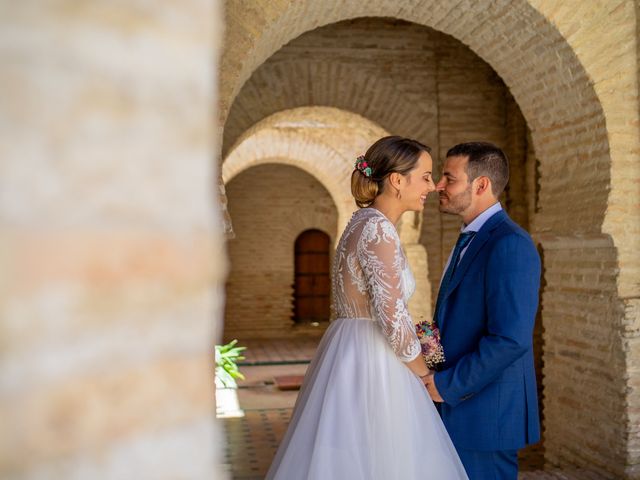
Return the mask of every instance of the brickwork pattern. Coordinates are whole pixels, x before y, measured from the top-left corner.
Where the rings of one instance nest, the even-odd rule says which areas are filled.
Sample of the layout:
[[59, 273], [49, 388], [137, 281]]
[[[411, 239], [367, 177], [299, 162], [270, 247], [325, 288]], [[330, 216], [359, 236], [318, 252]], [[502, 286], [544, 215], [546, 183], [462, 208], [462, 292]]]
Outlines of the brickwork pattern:
[[[614, 421], [626, 411], [626, 392], [622, 383], [602, 394], [603, 384], [610, 382], [626, 368], [620, 337], [610, 327], [616, 316], [616, 300], [615, 251], [608, 236], [600, 235], [577, 237], [540, 237], [544, 251], [545, 281], [542, 310], [544, 321], [544, 356], [545, 366], [543, 382], [544, 386], [545, 446], [553, 463], [569, 466], [578, 459], [608, 478], [618, 478], [624, 475], [623, 463], [611, 463], [611, 449], [621, 449], [614, 453], [624, 459], [623, 445], [619, 440], [625, 436], [625, 423]], [[594, 430], [599, 432], [597, 439], [591, 437]]]
[[[301, 107], [274, 114], [259, 122], [240, 137], [225, 159], [222, 170], [225, 181], [231, 183], [240, 173], [258, 165], [278, 163], [297, 167], [313, 176], [326, 188], [337, 209], [338, 235], [342, 232], [352, 214], [357, 208], [350, 192], [350, 182], [354, 158], [376, 140], [388, 133], [374, 123], [358, 115], [334, 108], [320, 107]], [[424, 246], [419, 243], [422, 216], [409, 211], [398, 225], [400, 238], [417, 281], [416, 292], [408, 305], [415, 321], [421, 321], [431, 314], [431, 301], [427, 254]], [[244, 291], [243, 300], [247, 317], [243, 320], [247, 324], [261, 325], [263, 320], [259, 315], [264, 303], [278, 301], [290, 304], [290, 292], [285, 299], [265, 299], [262, 293], [254, 295], [250, 292], [264, 288], [252, 283], [243, 284]], [[289, 312], [281, 309], [280, 313], [287, 313], [280, 321], [278, 329], [260, 328], [258, 336], [276, 336], [308, 333], [297, 324], [294, 329], [289, 319]], [[244, 264], [243, 256], [252, 252], [240, 248], [232, 250], [230, 258], [232, 264]], [[292, 263], [277, 268], [293, 278]], [[313, 206], [314, 197], [304, 196], [295, 201]], [[241, 330], [243, 338], [250, 337], [252, 329]], [[289, 326], [285, 334], [283, 328], [284, 324]], [[285, 291], [273, 292], [277, 296]]]
[[[638, 131], [637, 7], [631, 0], [613, 0], [596, 4], [574, 0], [560, 3], [546, 0], [483, 2], [449, 2], [421, 1], [410, 4], [382, 0], [365, 4], [358, 2], [241, 2], [229, 2], [227, 44], [223, 58], [223, 77], [221, 81], [221, 120], [226, 121], [235, 98], [252, 73], [287, 42], [316, 27], [362, 16], [384, 16], [412, 21], [454, 36], [485, 60], [504, 81], [524, 115], [530, 131], [527, 151], [535, 150], [535, 157], [527, 155], [525, 182], [535, 200], [527, 205], [531, 230], [540, 243], [554, 252], [544, 269], [548, 287], [543, 294], [543, 324], [545, 331], [564, 321], [553, 312], [580, 311], [585, 297], [594, 293], [591, 286], [581, 282], [569, 289], [562, 288], [563, 279], [582, 272], [593, 258], [607, 258], [605, 278], [596, 284], [611, 293], [598, 296], [597, 307], [607, 320], [601, 324], [598, 337], [615, 339], [609, 344], [615, 367], [600, 378], [600, 388], [595, 392], [589, 391], [593, 365], [573, 370], [569, 378], [578, 404], [570, 405], [557, 402], [566, 386], [551, 380], [545, 387], [545, 406], [556, 422], [549, 437], [572, 438], [571, 451], [548, 449], [548, 461], [601, 466], [609, 476], [640, 477], [640, 435], [637, 435], [640, 415], [639, 363], [636, 354], [640, 335], [638, 302], [640, 287], [637, 280], [640, 269], [640, 218], [637, 159], [640, 143]], [[551, 379], [563, 375], [563, 362], [553, 354], [558, 336], [550, 336], [548, 346], [550, 355], [545, 361], [545, 376]], [[592, 428], [584, 429], [584, 421], [569, 422], [571, 408], [591, 412], [592, 403], [611, 404], [613, 411], [594, 410]], [[599, 347], [589, 330], [566, 330], [564, 335], [574, 335], [586, 346]], [[554, 260], [567, 256], [575, 259], [570, 272]], [[575, 255], [575, 244], [586, 238], [594, 241]], [[566, 356], [578, 355], [581, 349], [576, 345], [565, 345]], [[600, 438], [612, 438], [605, 448]]]
[[[118, 478], [123, 470], [138, 478], [214, 477], [216, 430], [211, 431], [210, 339], [222, 336], [222, 288], [228, 262], [220, 215], [228, 220], [224, 187], [215, 188], [222, 148], [222, 127], [240, 90], [258, 68], [288, 42], [318, 27], [359, 17], [388, 17], [414, 22], [455, 37], [488, 63], [508, 87], [528, 125], [525, 166], [529, 223], [546, 256], [542, 314], [545, 339], [545, 407], [548, 462], [597, 467], [606, 478], [640, 478], [640, 258], [638, 58], [638, 3], [630, 0], [568, 0], [396, 1], [228, 0], [224, 20], [217, 1], [135, 2], [6, 2], [0, 7], [2, 75], [0, 94], [0, 123], [6, 139], [0, 146], [0, 222], [2, 229], [0, 300], [2, 338], [0, 475], [13, 477]], [[406, 97], [375, 78], [333, 83], [334, 92], [349, 86], [355, 98], [362, 85], [398, 106], [419, 109], [431, 123], [434, 110], [414, 100], [432, 85], [423, 77], [424, 85], [402, 82]], [[506, 138], [522, 138], [506, 98]], [[422, 126], [401, 119], [396, 123], [420, 136]], [[225, 28], [224, 51], [219, 43]], [[221, 69], [215, 63], [222, 50]]]
[[258, 338], [262, 336], [290, 336], [293, 324], [294, 243], [299, 234], [308, 229], [318, 229], [328, 234], [334, 244], [337, 233], [337, 213], [335, 205], [326, 189], [310, 175], [294, 167], [278, 164], [257, 166], [244, 171], [227, 184], [230, 213], [234, 223], [235, 239], [228, 244], [231, 268], [226, 287], [227, 300], [225, 310], [225, 338]]
[[264, 119], [245, 132], [235, 143], [233, 148], [225, 158], [222, 167], [222, 177], [225, 182], [229, 182], [237, 175], [248, 168], [265, 163], [281, 163], [295, 166], [307, 172], [322, 183], [329, 192], [338, 210], [338, 225], [341, 232], [357, 207], [350, 192], [350, 180], [353, 169], [354, 158], [380, 137], [388, 135], [386, 131], [373, 122], [353, 113], [334, 108], [322, 107], [302, 107], [279, 112]]
[[430, 144], [437, 139], [434, 134], [437, 118], [437, 105], [433, 100], [436, 95], [435, 60], [438, 42], [459, 44], [451, 38], [427, 28], [396, 20], [357, 19], [326, 26], [306, 33], [290, 42], [272, 56], [252, 74], [234, 101], [225, 126], [223, 154], [234, 143], [236, 138], [261, 119], [279, 111], [296, 107], [314, 105], [328, 105], [359, 114], [393, 133], [420, 139]]
[[[509, 136], [525, 135], [524, 119], [502, 81], [491, 68], [464, 45], [452, 38], [429, 28], [397, 20], [358, 19], [327, 26], [307, 33], [287, 44], [254, 72], [233, 103], [224, 133], [225, 149], [231, 149], [224, 159], [223, 172], [235, 172], [237, 162], [248, 165], [276, 155], [270, 150], [276, 144], [291, 152], [287, 155], [308, 159], [311, 153], [295, 152], [293, 145], [306, 145], [292, 140], [290, 129], [277, 142], [254, 134], [268, 124], [283, 123], [294, 126], [301, 118], [292, 112], [306, 111], [298, 105], [329, 105], [358, 114], [389, 132], [419, 139], [433, 148], [434, 171], [439, 171], [447, 149], [458, 142], [482, 139], [504, 145]], [[427, 247], [430, 298], [419, 300], [432, 310], [444, 264], [459, 232], [459, 219], [437, 215], [437, 196], [433, 193], [428, 202], [419, 236], [414, 241]], [[526, 192], [517, 185], [512, 192], [514, 207], [526, 208]], [[517, 160], [525, 155], [527, 145], [513, 141], [509, 153]], [[357, 142], [345, 137], [343, 141], [332, 138], [331, 149], [343, 149]], [[340, 226], [351, 214], [353, 202], [346, 186], [346, 200], [335, 200], [347, 204], [348, 215], [341, 213]], [[335, 178], [320, 177], [330, 191], [334, 190]], [[335, 154], [323, 153], [327, 161], [314, 163], [336, 163]], [[524, 169], [514, 163], [514, 174], [524, 178]], [[321, 136], [336, 136], [325, 129], [316, 131]], [[520, 127], [507, 128], [509, 122]], [[353, 151], [345, 154], [352, 158]], [[252, 148], [245, 144], [250, 140]]]

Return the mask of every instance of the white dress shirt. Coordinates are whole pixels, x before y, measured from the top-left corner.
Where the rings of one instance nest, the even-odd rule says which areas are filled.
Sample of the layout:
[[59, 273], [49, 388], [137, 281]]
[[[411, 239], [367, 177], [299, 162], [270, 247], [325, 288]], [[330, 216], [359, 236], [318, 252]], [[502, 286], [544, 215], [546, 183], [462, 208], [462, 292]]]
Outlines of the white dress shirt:
[[[478, 232], [482, 227], [493, 215], [502, 210], [501, 202], [497, 202], [488, 208], [475, 218], [471, 223], [465, 226], [464, 223], [461, 228], [461, 232]], [[474, 241], [475, 237], [474, 237], [465, 248], [461, 251], [458, 263], [459, 264], [467, 250], [470, 244]], [[454, 251], [452, 250], [443, 271], [442, 277], [443, 277], [449, 266]]]

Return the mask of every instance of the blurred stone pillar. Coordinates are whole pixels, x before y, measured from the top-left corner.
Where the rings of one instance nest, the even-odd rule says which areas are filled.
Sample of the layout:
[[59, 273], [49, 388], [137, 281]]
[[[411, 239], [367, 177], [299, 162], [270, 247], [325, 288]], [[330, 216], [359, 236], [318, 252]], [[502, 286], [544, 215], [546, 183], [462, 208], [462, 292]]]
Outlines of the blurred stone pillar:
[[226, 269], [216, 187], [218, 146], [214, 125], [217, 101], [217, 65], [222, 25], [221, 5], [214, 0], [65, 2], [47, 1], [0, 2], [0, 278], [0, 478], [120, 479], [216, 478], [219, 473], [216, 446], [222, 443], [214, 423], [212, 344], [220, 333], [211, 327], [220, 319], [222, 279]]

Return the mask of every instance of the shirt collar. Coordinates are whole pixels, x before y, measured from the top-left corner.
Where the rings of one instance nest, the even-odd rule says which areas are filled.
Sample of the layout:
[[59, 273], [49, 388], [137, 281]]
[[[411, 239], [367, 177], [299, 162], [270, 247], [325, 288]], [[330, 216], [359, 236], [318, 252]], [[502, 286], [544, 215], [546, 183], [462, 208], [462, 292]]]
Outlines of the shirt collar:
[[469, 232], [471, 231], [475, 232], [479, 231], [489, 218], [493, 216], [496, 213], [502, 210], [501, 202], [497, 202], [488, 208], [479, 215], [469, 224], [465, 226], [464, 223], [460, 230], [463, 232]]

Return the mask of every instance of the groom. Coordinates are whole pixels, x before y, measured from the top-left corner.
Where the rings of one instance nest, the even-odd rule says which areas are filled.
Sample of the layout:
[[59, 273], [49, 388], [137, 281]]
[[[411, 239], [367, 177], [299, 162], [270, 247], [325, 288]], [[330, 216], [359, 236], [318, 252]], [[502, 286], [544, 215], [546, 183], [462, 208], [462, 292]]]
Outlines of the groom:
[[498, 200], [508, 181], [509, 172], [507, 158], [499, 148], [489, 143], [473, 142], [456, 145], [448, 151], [442, 178], [437, 185], [441, 212], [458, 215], [463, 221], [462, 231], [445, 269], [436, 304], [435, 319], [440, 328], [442, 343], [447, 360], [427, 385], [432, 400], [440, 402], [439, 409], [444, 423], [471, 480], [516, 480], [518, 471], [517, 451], [527, 444], [539, 441], [539, 424], [532, 342], [532, 333], [537, 309], [540, 274], [540, 260], [530, 236], [507, 216]]

